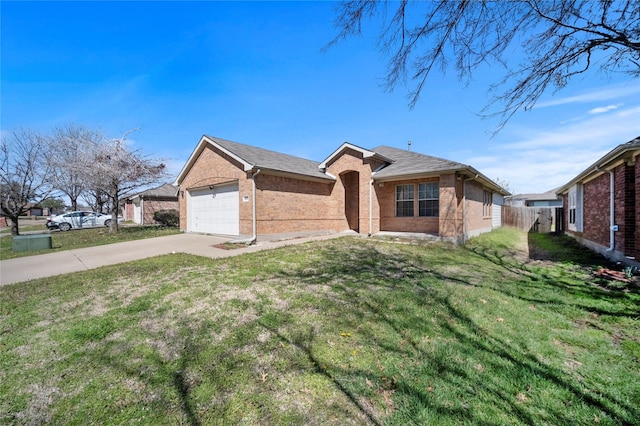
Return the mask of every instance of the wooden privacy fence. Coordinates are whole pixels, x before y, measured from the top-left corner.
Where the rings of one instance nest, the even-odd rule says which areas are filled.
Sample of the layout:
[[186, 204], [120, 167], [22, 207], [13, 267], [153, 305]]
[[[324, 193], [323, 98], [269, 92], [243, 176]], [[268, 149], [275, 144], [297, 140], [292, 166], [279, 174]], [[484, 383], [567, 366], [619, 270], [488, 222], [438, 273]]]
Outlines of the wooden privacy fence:
[[562, 230], [562, 208], [554, 207], [527, 207], [502, 205], [502, 216], [503, 226], [507, 226], [517, 228], [527, 232], [539, 232], [543, 233], [558, 232]]

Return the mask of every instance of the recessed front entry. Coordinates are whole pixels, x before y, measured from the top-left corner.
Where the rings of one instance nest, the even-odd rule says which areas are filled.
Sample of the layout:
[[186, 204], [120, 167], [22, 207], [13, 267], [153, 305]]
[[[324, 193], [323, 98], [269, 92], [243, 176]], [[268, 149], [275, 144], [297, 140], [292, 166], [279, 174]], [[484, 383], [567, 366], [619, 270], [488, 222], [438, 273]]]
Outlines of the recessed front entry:
[[345, 216], [347, 220], [349, 229], [359, 232], [359, 198], [360, 192], [359, 173], [354, 171], [344, 173], [340, 176], [344, 189], [345, 194], [344, 199]]

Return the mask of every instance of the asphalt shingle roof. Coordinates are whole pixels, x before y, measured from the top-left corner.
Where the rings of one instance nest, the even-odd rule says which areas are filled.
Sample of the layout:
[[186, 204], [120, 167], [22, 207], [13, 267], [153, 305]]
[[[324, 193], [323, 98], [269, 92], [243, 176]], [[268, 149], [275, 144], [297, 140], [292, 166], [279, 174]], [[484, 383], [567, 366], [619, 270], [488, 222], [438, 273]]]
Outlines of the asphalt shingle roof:
[[449, 160], [422, 154], [406, 150], [385, 146], [380, 146], [371, 150], [393, 160], [394, 162], [376, 173], [376, 178], [392, 177], [434, 172], [457, 170], [469, 168], [467, 165]]
[[319, 168], [320, 163], [310, 160], [257, 147], [243, 144], [214, 137], [206, 136], [220, 146], [255, 167], [302, 175], [329, 180], [335, 180], [321, 172]]
[[149, 197], [147, 196], [160, 197], [177, 197], [177, 190], [176, 186], [169, 184], [164, 184], [164, 185], [154, 188], [143, 191], [137, 194], [133, 198], [138, 196], [142, 196]]

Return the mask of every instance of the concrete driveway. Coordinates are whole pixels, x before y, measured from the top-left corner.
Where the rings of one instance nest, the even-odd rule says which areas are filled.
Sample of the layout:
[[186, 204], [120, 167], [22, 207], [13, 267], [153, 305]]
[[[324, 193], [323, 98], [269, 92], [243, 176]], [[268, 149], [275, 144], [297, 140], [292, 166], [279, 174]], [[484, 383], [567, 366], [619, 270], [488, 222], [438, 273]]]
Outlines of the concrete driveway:
[[213, 247], [232, 240], [226, 237], [196, 234], [183, 233], [174, 235], [86, 248], [18, 258], [0, 261], [0, 285], [4, 285], [97, 268], [103, 266], [117, 264], [175, 252], [215, 258], [227, 257], [287, 245], [304, 243], [313, 240], [335, 238], [345, 234], [330, 234], [293, 238], [273, 239], [251, 246], [230, 250]]

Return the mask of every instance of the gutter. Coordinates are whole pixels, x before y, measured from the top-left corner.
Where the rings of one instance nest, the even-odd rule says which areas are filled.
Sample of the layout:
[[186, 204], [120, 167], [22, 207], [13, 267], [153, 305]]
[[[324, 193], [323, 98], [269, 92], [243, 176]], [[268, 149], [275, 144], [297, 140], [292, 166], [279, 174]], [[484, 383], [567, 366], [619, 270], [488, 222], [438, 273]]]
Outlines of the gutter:
[[372, 215], [373, 196], [374, 184], [374, 176], [381, 170], [385, 167], [386, 167], [386, 164], [381, 164], [378, 168], [371, 173], [370, 183], [369, 190], [369, 230], [368, 237], [371, 237], [372, 233], [372, 220], [373, 222]]
[[605, 172], [609, 173], [610, 179], [610, 189], [609, 193], [610, 197], [610, 243], [609, 248], [605, 251], [610, 252], [614, 251], [615, 245], [615, 233], [614, 229], [615, 223], [615, 216], [614, 212], [615, 204], [614, 189], [615, 191], [614, 184], [615, 186], [614, 173], [609, 170], [602, 170], [599, 166], [595, 166], [595, 170], [599, 172]]
[[255, 177], [262, 171], [259, 168], [252, 176], [253, 207], [252, 217], [253, 225], [253, 234], [251, 244], [255, 243], [257, 239], [257, 218], [256, 201], [257, 197], [256, 192], [256, 186]]

